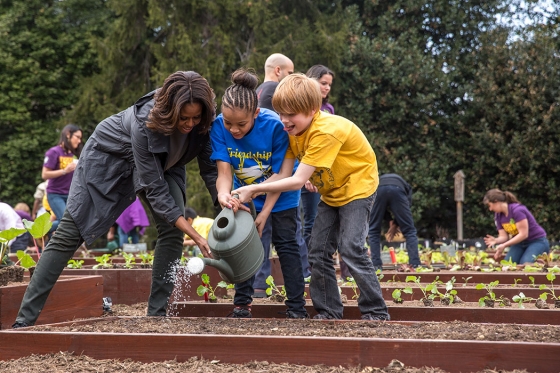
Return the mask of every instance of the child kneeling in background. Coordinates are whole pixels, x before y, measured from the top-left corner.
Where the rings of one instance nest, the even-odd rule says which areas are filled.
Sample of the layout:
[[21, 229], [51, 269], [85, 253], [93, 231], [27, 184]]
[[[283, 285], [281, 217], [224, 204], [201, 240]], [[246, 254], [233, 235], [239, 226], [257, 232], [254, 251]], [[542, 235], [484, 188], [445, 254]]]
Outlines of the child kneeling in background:
[[379, 180], [375, 153], [362, 131], [352, 122], [342, 117], [321, 112], [322, 96], [317, 82], [301, 74], [292, 74], [282, 80], [276, 89], [271, 103], [279, 114], [290, 143], [282, 169], [293, 167], [295, 157], [300, 163], [294, 175], [281, 180], [245, 186], [232, 191], [244, 202], [262, 193], [280, 192], [300, 189], [309, 179], [321, 195], [317, 216], [312, 230], [309, 248], [309, 261], [312, 267], [310, 293], [317, 314], [315, 319], [342, 319], [343, 307], [340, 297], [332, 258], [337, 248], [360, 290], [358, 301], [363, 320], [381, 321], [390, 319], [377, 277], [364, 245], [368, 229], [369, 215], [374, 201]]

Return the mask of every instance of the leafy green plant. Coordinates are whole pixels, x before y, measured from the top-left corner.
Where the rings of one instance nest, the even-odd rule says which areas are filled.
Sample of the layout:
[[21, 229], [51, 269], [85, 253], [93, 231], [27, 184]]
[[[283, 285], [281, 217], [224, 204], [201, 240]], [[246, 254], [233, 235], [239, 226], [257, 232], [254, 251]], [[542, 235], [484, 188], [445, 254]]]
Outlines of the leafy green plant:
[[141, 260], [141, 264], [146, 265], [153, 265], [154, 256], [151, 254], [147, 252], [145, 252], [137, 254], [137, 257]]
[[436, 287], [437, 295], [440, 299], [441, 303], [443, 303], [449, 305], [449, 304], [454, 302], [455, 298], [457, 295], [457, 290], [454, 289], [455, 279], [453, 276], [450, 280], [445, 283], [445, 293], [441, 293], [437, 288], [437, 284]]
[[4, 230], [0, 232], [0, 264], [6, 265], [10, 262], [7, 254], [9, 246], [8, 247], [8, 242], [13, 239], [24, 233], [25, 233], [26, 229], [13, 228], [9, 228], [11, 229]]
[[35, 260], [27, 253], [22, 250], [18, 250], [16, 254], [18, 258], [18, 262], [20, 266], [26, 269], [28, 269], [35, 266], [36, 264]]
[[512, 287], [516, 287], [519, 282], [523, 280], [519, 278], [513, 279], [514, 283], [512, 285]]
[[549, 295], [550, 295], [552, 299], [556, 301], [560, 299], [555, 295], [554, 286], [553, 282], [556, 278], [555, 274], [551, 272], [548, 272], [546, 276], [547, 280], [550, 281], [551, 285], [550, 287], [545, 284], [541, 284], [539, 287], [539, 290], [546, 290], [546, 292], [539, 294], [539, 298], [545, 301], [547, 300]]
[[358, 299], [359, 295], [358, 292], [358, 288], [356, 282], [353, 277], [348, 277], [346, 278], [347, 282], [343, 285], [351, 286], [352, 289], [354, 294], [352, 297], [352, 299]]
[[51, 215], [50, 213], [44, 213], [39, 216], [32, 222], [25, 219], [22, 219], [25, 229], [30, 233], [33, 238], [36, 247], [37, 247], [36, 240], [41, 239], [43, 248], [45, 247], [44, 243], [44, 239], [45, 235], [49, 232], [52, 226], [52, 222], [50, 221]]
[[497, 302], [501, 305], [507, 305], [508, 300], [502, 296], [497, 297], [494, 291], [494, 288], [498, 287], [499, 281], [497, 280], [487, 284], [481, 283], [476, 285], [476, 290], [486, 290], [487, 294], [479, 299], [479, 305], [482, 306], [487, 305], [485, 306], [493, 307], [494, 303]]
[[[197, 294], [200, 296], [208, 295], [209, 300], [213, 302], [217, 301], [217, 298], [215, 294], [215, 288], [212, 287], [210, 283], [210, 279], [209, 275], [204, 273], [201, 276], [202, 285], [199, 285], [197, 289]], [[228, 288], [228, 284], [224, 281], [220, 281], [216, 286], [216, 288]]]
[[67, 266], [68, 268], [77, 269], [81, 269], [84, 263], [84, 260], [78, 260], [70, 259], [68, 262]]
[[434, 280], [434, 282], [427, 284], [423, 287], [420, 281], [421, 277], [413, 276], [407, 276], [405, 282], [412, 282], [416, 283], [418, 287], [421, 291], [423, 294], [423, 298], [421, 299], [429, 299], [433, 300], [437, 295], [438, 291], [437, 289], [437, 285], [434, 283], [439, 280], [438, 279]]
[[100, 264], [97, 264], [92, 267], [93, 269], [106, 268], [111, 268], [112, 266], [112, 259], [111, 254], [107, 253], [97, 257], [94, 259]]
[[528, 303], [534, 301], [535, 299], [530, 297], [526, 297], [523, 292], [520, 292], [519, 295], [516, 295], [512, 297], [512, 301], [517, 303], [519, 304], [519, 308], [525, 308], [523, 305], [523, 303]]
[[392, 297], [394, 302], [400, 304], [404, 302], [404, 299], [402, 299], [402, 293], [411, 294], [413, 293], [413, 291], [411, 287], [404, 287], [406, 288], [398, 289], [400, 288], [395, 289], [392, 293]]
[[269, 275], [266, 280], [266, 284], [270, 286], [266, 289], [266, 294], [271, 297], [274, 293], [275, 294], [279, 295], [285, 299], [287, 299], [287, 296], [284, 285], [280, 288], [279, 288], [275, 285], [273, 276]]
[[129, 269], [134, 267], [135, 263], [135, 258], [134, 254], [130, 253], [123, 252], [122, 255], [125, 261], [124, 267]]

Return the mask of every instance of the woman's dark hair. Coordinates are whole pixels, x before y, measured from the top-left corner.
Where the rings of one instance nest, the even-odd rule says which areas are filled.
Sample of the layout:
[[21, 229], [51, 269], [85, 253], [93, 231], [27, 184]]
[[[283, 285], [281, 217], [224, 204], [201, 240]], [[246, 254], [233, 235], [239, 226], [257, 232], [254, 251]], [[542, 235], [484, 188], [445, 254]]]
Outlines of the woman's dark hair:
[[[323, 65], [312, 65], [314, 66], [310, 67], [306, 73], [306, 76], [313, 79], [318, 80], [323, 76], [329, 74], [327, 75], [331, 75], [334, 80], [335, 76], [334, 72], [327, 67]], [[328, 93], [327, 95], [323, 100], [323, 104], [327, 103], [328, 101]]]
[[520, 203], [514, 194], [508, 191], [502, 191], [498, 188], [487, 191], [483, 199], [483, 203], [485, 204], [499, 202], [505, 202], [509, 204], [514, 203]]
[[215, 117], [216, 109], [215, 94], [205, 78], [193, 71], [178, 71], [166, 78], [162, 87], [155, 93], [155, 103], [153, 108], [150, 113], [146, 126], [151, 129], [169, 136], [175, 131], [176, 127], [179, 123], [181, 110], [186, 104], [199, 103], [202, 107], [201, 121], [199, 125], [200, 129], [199, 133], [206, 133], [208, 132]]
[[60, 134], [59, 143], [63, 148], [66, 152], [71, 152], [77, 157], [79, 157], [83, 146], [83, 142], [81, 142], [75, 150], [72, 146], [70, 140], [75, 132], [81, 131], [83, 136], [83, 131], [77, 126], [73, 124], [67, 124], [62, 130]]
[[258, 98], [256, 93], [256, 89], [258, 84], [258, 78], [254, 71], [241, 68], [232, 73], [231, 80], [233, 84], [228, 87], [225, 91], [222, 100], [222, 107], [229, 108], [229, 109], [238, 108], [243, 109], [250, 113], [254, 113], [258, 106]]

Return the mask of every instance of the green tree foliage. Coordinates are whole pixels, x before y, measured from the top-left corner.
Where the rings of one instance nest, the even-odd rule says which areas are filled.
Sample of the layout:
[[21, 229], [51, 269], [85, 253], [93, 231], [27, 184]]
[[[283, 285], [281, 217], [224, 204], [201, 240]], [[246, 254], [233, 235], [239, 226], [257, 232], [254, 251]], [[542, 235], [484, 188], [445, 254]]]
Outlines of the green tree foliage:
[[32, 204], [35, 187], [39, 182], [44, 152], [58, 141], [59, 135], [55, 129], [67, 123], [62, 117], [77, 99], [77, 82], [80, 77], [90, 74], [96, 68], [94, 56], [88, 46], [87, 38], [103, 28], [103, 16], [107, 12], [103, 1], [70, 0], [65, 1], [14, 0], [0, 2], [0, 89], [3, 93], [0, 97], [0, 170], [1, 180], [0, 199], [12, 204], [22, 201]]
[[[543, 53], [538, 63], [553, 60], [554, 48], [541, 46], [532, 53], [523, 49], [536, 47], [530, 37], [539, 37], [537, 32], [516, 35], [520, 42], [511, 44], [514, 27], [497, 27], [496, 17], [514, 17], [513, 2], [432, 0], [427, 2], [397, 1], [348, 2], [359, 6], [362, 20], [361, 34], [352, 39], [339, 77], [343, 86], [339, 92], [340, 112], [360, 125], [369, 137], [378, 157], [380, 173], [397, 172], [409, 180], [415, 190], [413, 212], [421, 235], [434, 237], [437, 225], [455, 233], [455, 205], [453, 189], [453, 173], [462, 168], [466, 175], [465, 236], [474, 237], [493, 231], [492, 216], [481, 204], [483, 194], [489, 187], [501, 187], [518, 193], [523, 200], [544, 203], [544, 188], [537, 192], [528, 187], [534, 183], [531, 171], [546, 185], [558, 183], [531, 169], [538, 165], [521, 161], [520, 154], [528, 150], [522, 139], [526, 139], [528, 130], [538, 143], [542, 134], [553, 135], [534, 124], [544, 120], [543, 104], [533, 95], [525, 93], [527, 84], [541, 84], [542, 67], [534, 68], [536, 53]], [[486, 130], [482, 128], [482, 111], [477, 107], [485, 107], [485, 114], [500, 117], [509, 115], [508, 129], [495, 127], [495, 118], [489, 119]], [[542, 165], [555, 154], [549, 148], [536, 147], [530, 157]], [[498, 154], [511, 153], [512, 139], [519, 139], [514, 157], [509, 158], [509, 171]], [[499, 83], [497, 71], [503, 71], [518, 63], [523, 64], [523, 82], [519, 82], [521, 72], [501, 73]], [[542, 92], [537, 85], [534, 90], [547, 97], [549, 105], [558, 100], [557, 91]], [[536, 216], [545, 225], [550, 216], [537, 208]], [[551, 87], [558, 84], [557, 72], [547, 75]], [[526, 115], [520, 115], [518, 105], [529, 107]], [[503, 83], [517, 75], [517, 83]], [[521, 97], [517, 101], [511, 98], [519, 93]], [[496, 96], [496, 89], [503, 93], [503, 97]], [[552, 38], [555, 32], [549, 31], [547, 38]], [[535, 14], [523, 12], [532, 19]], [[548, 116], [553, 117], [554, 104]], [[499, 145], [493, 138], [502, 139]]]

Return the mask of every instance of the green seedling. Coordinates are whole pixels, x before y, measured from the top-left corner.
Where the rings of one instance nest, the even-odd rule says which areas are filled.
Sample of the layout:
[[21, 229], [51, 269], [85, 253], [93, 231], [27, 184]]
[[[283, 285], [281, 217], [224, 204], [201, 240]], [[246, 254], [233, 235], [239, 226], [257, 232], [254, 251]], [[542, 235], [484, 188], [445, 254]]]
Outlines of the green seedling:
[[519, 278], [518, 278], [513, 280], [514, 282], [512, 285], [512, 287], [516, 287], [519, 282], [523, 280]]
[[125, 261], [124, 267], [127, 268], [133, 268], [136, 263], [135, 262], [135, 258], [134, 254], [130, 253], [123, 252], [122, 255]]
[[454, 288], [455, 281], [456, 281], [454, 276], [450, 280], [445, 283], [445, 293], [441, 293], [437, 288], [437, 285], [436, 287], [437, 295], [440, 299], [441, 302], [446, 304], [448, 305], [454, 302], [457, 292]]
[[[212, 287], [210, 283], [210, 279], [209, 275], [204, 273], [201, 276], [202, 285], [199, 285], [197, 289], [197, 294], [200, 296], [204, 296], [204, 294], [208, 294], [208, 299], [213, 302], [217, 301], [217, 298], [215, 294], [215, 288]], [[216, 286], [216, 288], [228, 288], [228, 284], [224, 281], [220, 281]]]
[[535, 278], [532, 276], [528, 276], [528, 278], [531, 284], [529, 285], [532, 287], [537, 287], [537, 284], [535, 284]]
[[112, 266], [112, 261], [111, 254], [104, 254], [95, 258], [96, 260], [99, 264], [97, 264], [92, 267], [93, 269], [106, 268], [111, 268]]
[[532, 272], [530, 273], [538, 272], [542, 272], [542, 267], [535, 265], [525, 265], [523, 269], [524, 272]]
[[462, 286], [464, 287], [468, 286], [468, 282], [471, 278], [472, 280], [472, 276], [470, 276], [466, 278], [464, 277], [461, 278], [463, 279], [464, 283]]
[[421, 299], [429, 299], [433, 300], [437, 295], [438, 292], [437, 287], [435, 284], [436, 281], [440, 281], [436, 278], [432, 283], [422, 286], [420, 282], [421, 277], [413, 276], [407, 276], [405, 282], [412, 282], [416, 283], [418, 287], [421, 291], [423, 294], [423, 298]]
[[553, 283], [556, 278], [555, 274], [551, 272], [548, 272], [546, 276], [547, 280], [550, 281], [551, 285], [550, 287], [545, 284], [541, 284], [539, 287], [539, 290], [546, 290], [546, 292], [540, 294], [539, 298], [545, 301], [547, 300], [549, 295], [555, 301], [559, 300], [559, 299], [555, 294], [554, 288], [554, 284]]
[[146, 265], [153, 265], [154, 256], [151, 254], [147, 252], [145, 252], [137, 254], [137, 257], [141, 260], [141, 264]]
[[266, 293], [268, 296], [272, 296], [274, 294], [272, 293], [277, 294], [287, 299], [286, 290], [285, 292], [285, 288], [283, 285], [280, 289], [275, 285], [273, 276], [271, 275], [270, 274], [266, 280], [266, 284], [270, 286], [266, 289]]
[[18, 250], [16, 254], [18, 258], [18, 262], [20, 266], [26, 269], [28, 269], [35, 266], [36, 264], [35, 260], [27, 253], [26, 253], [22, 250]]
[[519, 304], [519, 308], [525, 308], [523, 305], [523, 303], [529, 303], [535, 300], [534, 298], [528, 297], [525, 296], [524, 293], [520, 292], [520, 294], [518, 295], [513, 296], [512, 301], [517, 303]]
[[394, 302], [400, 304], [404, 303], [404, 299], [402, 299], [402, 293], [411, 294], [413, 293], [413, 291], [411, 287], [408, 287], [400, 289], [395, 289], [392, 293], [392, 297]]
[[347, 282], [343, 285], [351, 286], [352, 289], [354, 294], [352, 297], [352, 299], [358, 299], [359, 295], [358, 292], [358, 288], [356, 282], [353, 277], [348, 277], [346, 278]]
[[507, 302], [503, 296], [497, 297], [493, 289], [498, 286], [499, 282], [500, 281], [496, 280], [488, 284], [481, 283], [476, 285], [476, 290], [486, 290], [487, 294], [479, 299], [479, 305], [482, 306], [491, 304], [497, 302], [501, 305], [506, 305]]
[[548, 273], [549, 272], [556, 273], [560, 273], [560, 267], [559, 267], [555, 265], [555, 266], [551, 268], [547, 268]]
[[379, 282], [384, 278], [384, 274], [383, 274], [381, 269], [377, 269], [375, 273], [377, 277]]
[[67, 268], [76, 269], [81, 269], [84, 263], [84, 260], [77, 260], [71, 259], [68, 261]]
[[8, 242], [22, 234], [26, 231], [25, 229], [12, 228], [5, 230], [0, 232], [0, 264], [6, 265], [11, 263], [7, 254], [9, 249]]

